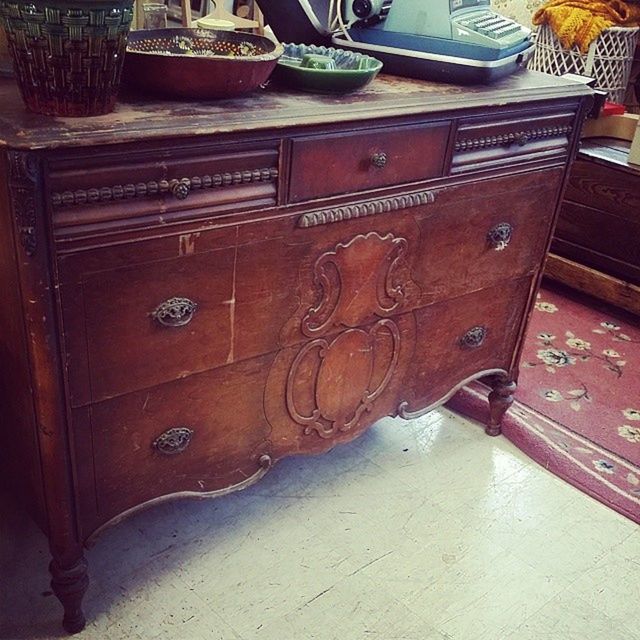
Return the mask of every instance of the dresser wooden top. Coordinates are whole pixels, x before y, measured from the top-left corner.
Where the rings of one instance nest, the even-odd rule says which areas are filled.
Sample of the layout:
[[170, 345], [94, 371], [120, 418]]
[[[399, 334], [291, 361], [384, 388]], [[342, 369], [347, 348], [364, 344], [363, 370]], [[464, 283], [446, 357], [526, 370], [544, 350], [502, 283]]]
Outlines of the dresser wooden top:
[[210, 102], [160, 101], [132, 95], [123, 95], [114, 112], [110, 115], [88, 118], [55, 118], [29, 113], [23, 105], [14, 80], [0, 78], [0, 144], [14, 148], [31, 149], [123, 143], [162, 138], [232, 133], [298, 126], [366, 120], [373, 118], [426, 114], [472, 108], [498, 106], [541, 100], [572, 98], [588, 95], [591, 90], [578, 83], [536, 72], [522, 72], [489, 86], [464, 87], [381, 75], [363, 91], [343, 97], [325, 96], [277, 90], [267, 90], [239, 99]]

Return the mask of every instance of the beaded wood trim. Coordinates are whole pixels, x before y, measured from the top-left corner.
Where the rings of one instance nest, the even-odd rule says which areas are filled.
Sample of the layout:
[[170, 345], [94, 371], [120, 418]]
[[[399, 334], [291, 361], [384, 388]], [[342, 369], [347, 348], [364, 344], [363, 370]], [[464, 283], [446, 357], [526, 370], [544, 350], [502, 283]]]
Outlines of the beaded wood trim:
[[435, 202], [436, 192], [428, 190], [411, 194], [380, 199], [307, 213], [298, 218], [298, 227], [307, 228], [337, 222], [411, 208]]
[[233, 172], [228, 172], [180, 179], [152, 181], [78, 190], [51, 193], [51, 201], [53, 206], [58, 208], [81, 205], [89, 203], [106, 203], [119, 200], [173, 193], [177, 198], [182, 199], [192, 190], [220, 188], [239, 185], [275, 181], [279, 175], [277, 167], [266, 168]]
[[508, 146], [515, 143], [523, 145], [531, 141], [552, 137], [568, 135], [572, 132], [572, 125], [565, 125], [563, 126], [544, 127], [517, 132], [459, 140], [455, 142], [455, 151], [467, 151], [500, 146]]

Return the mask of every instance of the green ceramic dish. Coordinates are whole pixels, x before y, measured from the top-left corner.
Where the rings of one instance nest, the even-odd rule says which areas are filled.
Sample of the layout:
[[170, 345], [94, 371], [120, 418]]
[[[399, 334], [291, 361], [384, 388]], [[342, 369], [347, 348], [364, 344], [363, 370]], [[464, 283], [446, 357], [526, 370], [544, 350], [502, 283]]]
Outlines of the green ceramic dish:
[[284, 53], [277, 64], [277, 79], [293, 88], [320, 93], [344, 93], [356, 90], [370, 83], [381, 70], [382, 62], [370, 56], [350, 51], [311, 45], [284, 44]]

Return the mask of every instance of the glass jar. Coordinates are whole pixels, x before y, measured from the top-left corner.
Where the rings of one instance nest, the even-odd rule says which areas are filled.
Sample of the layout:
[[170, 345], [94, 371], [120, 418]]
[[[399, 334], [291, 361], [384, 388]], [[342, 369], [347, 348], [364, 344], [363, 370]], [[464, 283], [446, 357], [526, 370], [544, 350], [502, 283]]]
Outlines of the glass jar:
[[167, 6], [162, 3], [151, 2], [143, 4], [143, 29], [161, 29], [167, 27]]

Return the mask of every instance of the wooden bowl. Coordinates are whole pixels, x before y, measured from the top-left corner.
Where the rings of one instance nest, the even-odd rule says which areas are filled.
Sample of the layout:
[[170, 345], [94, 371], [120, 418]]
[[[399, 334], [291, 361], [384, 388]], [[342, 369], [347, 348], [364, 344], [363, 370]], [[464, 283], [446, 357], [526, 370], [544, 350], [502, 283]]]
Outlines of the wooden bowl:
[[250, 34], [202, 29], [168, 28], [164, 29], [135, 31], [130, 34], [124, 64], [124, 82], [132, 88], [165, 97], [195, 99], [225, 98], [240, 95], [254, 90], [269, 78], [283, 52], [283, 47], [265, 37]]

